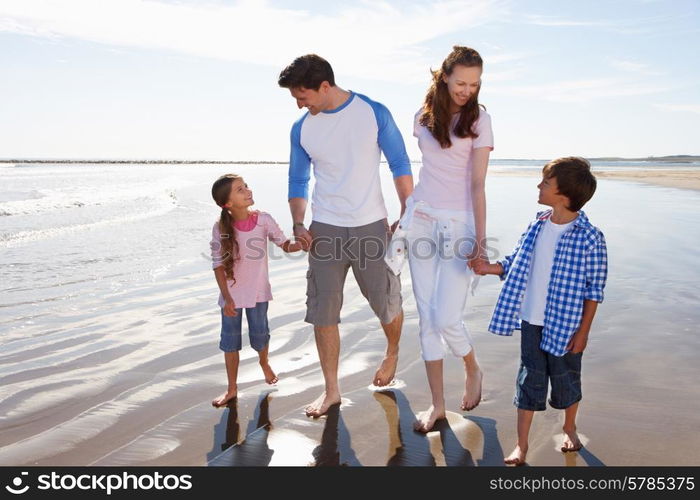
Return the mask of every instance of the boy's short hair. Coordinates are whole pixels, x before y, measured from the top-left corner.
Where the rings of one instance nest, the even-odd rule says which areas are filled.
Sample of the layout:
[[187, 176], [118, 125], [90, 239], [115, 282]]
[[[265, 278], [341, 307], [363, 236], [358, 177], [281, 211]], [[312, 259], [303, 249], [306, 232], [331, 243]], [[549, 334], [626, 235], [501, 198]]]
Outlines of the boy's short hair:
[[568, 209], [575, 212], [579, 211], [592, 197], [595, 192], [597, 183], [595, 176], [592, 174], [590, 164], [586, 159], [579, 157], [563, 157], [548, 162], [544, 167], [542, 172], [545, 178], [556, 178], [559, 193], [565, 196], [569, 199], [569, 204]]
[[281, 72], [278, 81], [279, 86], [283, 88], [293, 89], [302, 87], [306, 89], [314, 90], [318, 90], [322, 83], [326, 80], [331, 86], [335, 86], [334, 75], [331, 65], [323, 58], [315, 54], [307, 54], [297, 58]]

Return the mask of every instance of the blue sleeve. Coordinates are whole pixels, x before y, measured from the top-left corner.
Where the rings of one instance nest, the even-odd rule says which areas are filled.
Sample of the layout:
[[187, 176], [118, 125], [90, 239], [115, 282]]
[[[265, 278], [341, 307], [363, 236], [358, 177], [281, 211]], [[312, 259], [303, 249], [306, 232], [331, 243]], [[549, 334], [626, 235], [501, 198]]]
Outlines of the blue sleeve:
[[310, 170], [311, 158], [301, 145], [301, 129], [303, 122], [307, 115], [306, 113], [302, 118], [295, 122], [291, 130], [290, 138], [291, 144], [288, 178], [288, 199], [297, 197], [301, 198], [308, 199], [308, 186], [310, 178]]
[[584, 299], [599, 302], [603, 302], [604, 295], [603, 291], [606, 283], [608, 266], [606, 242], [602, 232], [599, 232], [594, 243], [585, 259], [586, 282], [584, 292]]
[[412, 175], [410, 162], [401, 133], [396, 125], [390, 112], [383, 104], [374, 101], [364, 96], [357, 94], [371, 106], [374, 112], [378, 128], [378, 144], [383, 153], [386, 158], [394, 178], [405, 175]]
[[500, 263], [503, 269], [503, 273], [499, 277], [501, 281], [505, 280], [512, 266], [513, 261], [520, 250], [524, 242], [531, 230], [533, 225], [536, 222], [531, 222], [525, 232], [521, 236], [515, 246], [513, 250], [510, 254], [505, 256], [502, 260], [498, 260], [496, 263]]

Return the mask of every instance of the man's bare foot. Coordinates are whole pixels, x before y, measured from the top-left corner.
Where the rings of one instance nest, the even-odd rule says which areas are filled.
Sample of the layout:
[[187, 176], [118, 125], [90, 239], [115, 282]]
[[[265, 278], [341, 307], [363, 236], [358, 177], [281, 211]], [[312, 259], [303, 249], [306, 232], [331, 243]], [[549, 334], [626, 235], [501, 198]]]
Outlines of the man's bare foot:
[[444, 407], [440, 408], [435, 408], [432, 404], [429, 409], [417, 415], [417, 420], [414, 424], [414, 430], [426, 433], [431, 431], [437, 421], [446, 418]]
[[216, 398], [212, 401], [212, 406], [218, 408], [226, 405], [237, 397], [237, 389], [233, 389], [235, 390], [230, 390]]
[[277, 383], [279, 379], [274, 372], [268, 363], [259, 363], [263, 371], [266, 383], [271, 385]]
[[572, 452], [579, 451], [583, 446], [576, 432], [575, 428], [571, 430], [564, 429], [564, 437], [561, 448], [561, 452]]
[[519, 466], [525, 464], [527, 449], [527, 447], [521, 448], [518, 444], [509, 456], [504, 459], [504, 463], [506, 464]]
[[324, 391], [317, 399], [306, 407], [305, 410], [306, 415], [314, 418], [319, 417], [327, 413], [330, 407], [341, 402], [340, 396], [339, 394], [329, 395]]
[[474, 373], [468, 373], [465, 382], [465, 391], [460, 408], [465, 411], [469, 411], [477, 407], [481, 400], [483, 374], [480, 369]]
[[398, 358], [398, 354], [393, 355], [385, 355], [381, 363], [374, 376], [373, 383], [375, 386], [382, 387], [389, 385], [394, 378], [397, 366]]

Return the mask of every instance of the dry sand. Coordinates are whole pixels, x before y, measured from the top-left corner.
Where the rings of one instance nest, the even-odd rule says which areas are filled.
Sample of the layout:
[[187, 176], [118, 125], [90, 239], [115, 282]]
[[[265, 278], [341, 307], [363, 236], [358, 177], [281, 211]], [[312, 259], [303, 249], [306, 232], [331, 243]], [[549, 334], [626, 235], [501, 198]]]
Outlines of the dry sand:
[[[700, 170], [689, 170], [677, 169], [679, 170], [651, 168], [653, 169], [626, 169], [606, 170], [604, 166], [599, 168], [594, 168], [593, 171], [597, 178], [641, 182], [660, 186], [687, 189], [700, 190]], [[497, 175], [538, 176], [541, 174], [536, 171], [519, 171], [509, 170], [507, 171], [494, 169], [488, 175]]]

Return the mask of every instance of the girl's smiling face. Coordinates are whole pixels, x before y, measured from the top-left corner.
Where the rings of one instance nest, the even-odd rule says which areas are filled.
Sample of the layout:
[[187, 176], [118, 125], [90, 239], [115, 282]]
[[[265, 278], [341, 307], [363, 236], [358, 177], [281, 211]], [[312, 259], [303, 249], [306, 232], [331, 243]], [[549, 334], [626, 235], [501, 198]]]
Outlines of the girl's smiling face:
[[231, 186], [231, 191], [227, 203], [223, 206], [228, 209], [241, 208], [246, 208], [254, 204], [252, 193], [247, 184], [241, 179], [236, 179]]

